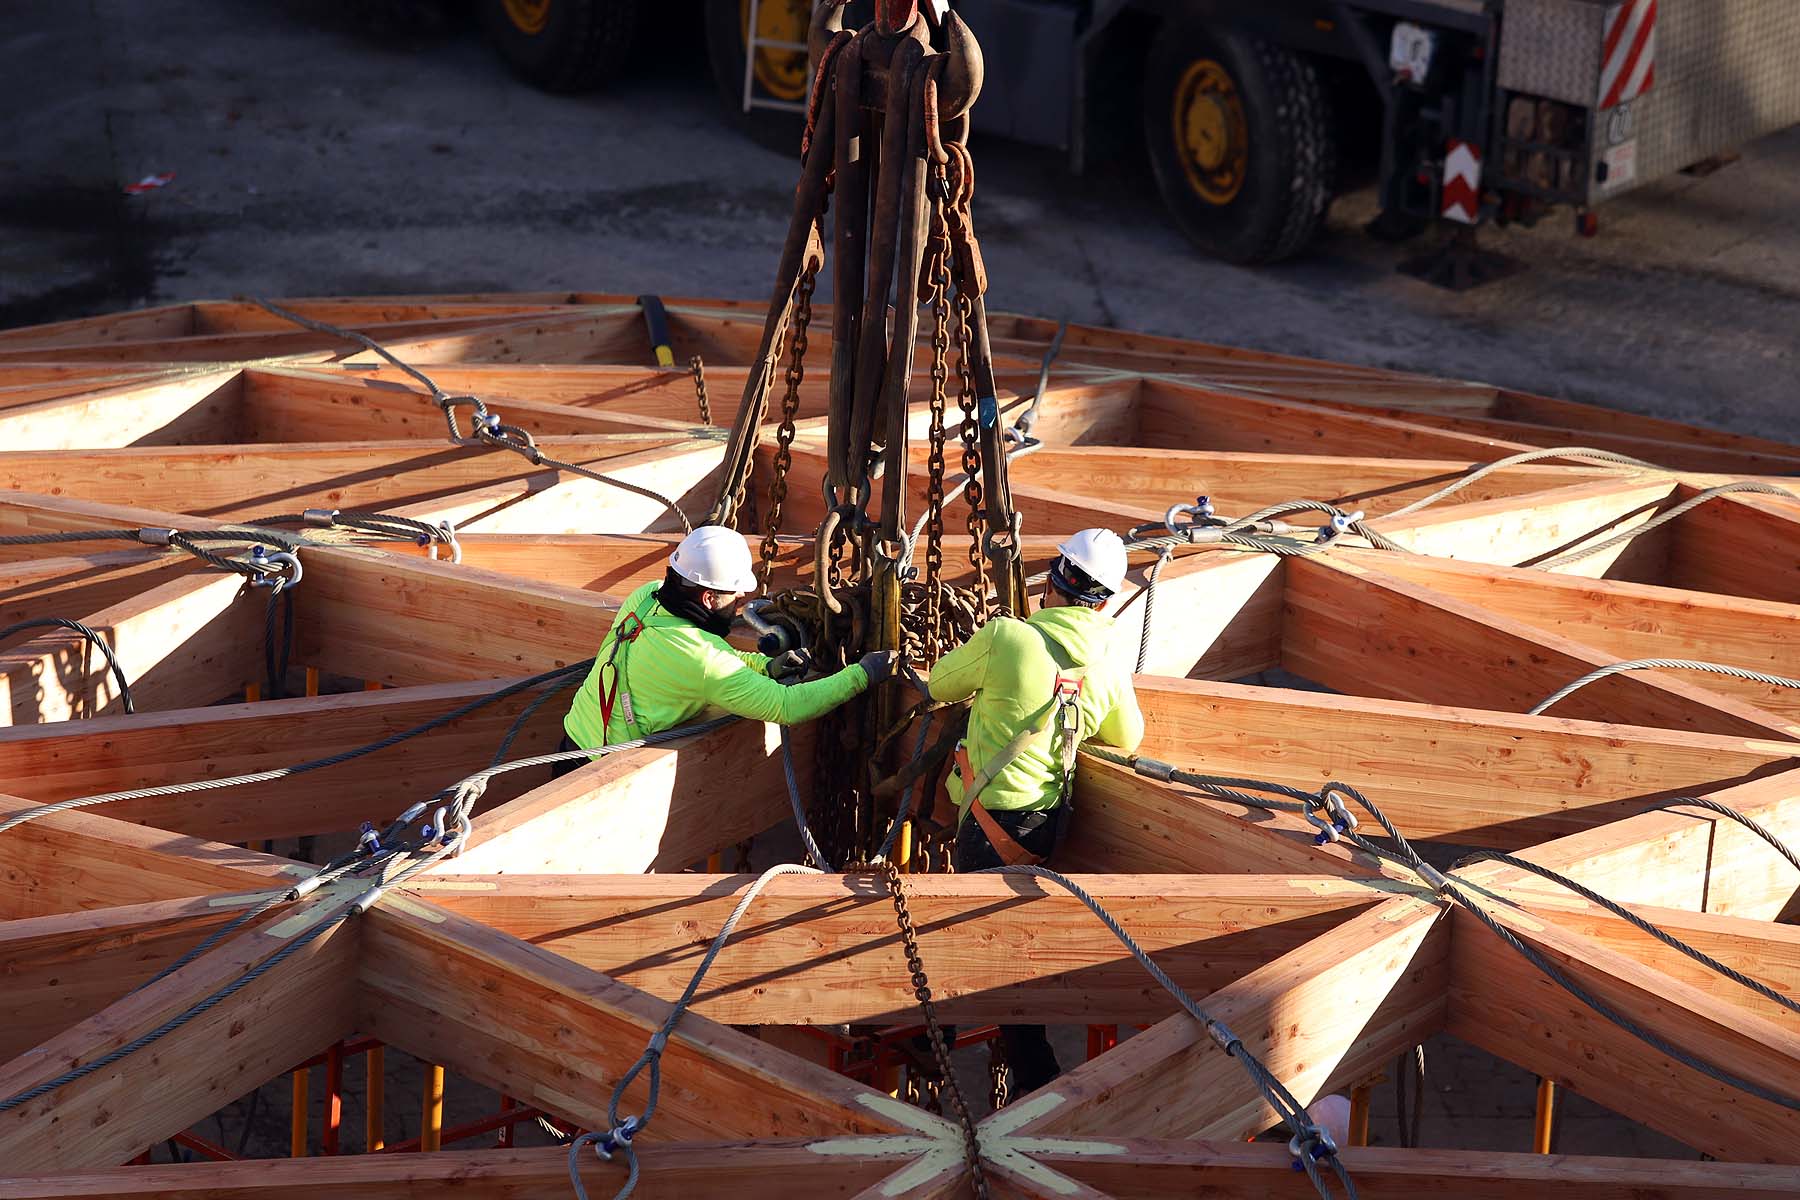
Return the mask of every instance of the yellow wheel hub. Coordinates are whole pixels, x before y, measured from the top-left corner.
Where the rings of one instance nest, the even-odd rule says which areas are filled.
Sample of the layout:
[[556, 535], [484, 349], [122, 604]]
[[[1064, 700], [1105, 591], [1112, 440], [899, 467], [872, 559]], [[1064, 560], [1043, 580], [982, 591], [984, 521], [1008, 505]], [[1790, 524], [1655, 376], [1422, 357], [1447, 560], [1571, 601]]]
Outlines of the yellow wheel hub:
[[548, 23], [551, 0], [504, 0], [504, 7], [509, 18], [519, 30], [529, 35], [541, 34]]
[[[803, 48], [798, 50], [759, 46], [754, 61], [754, 77], [760, 88], [773, 98], [786, 101], [805, 100], [810, 83], [807, 54]], [[756, 13], [758, 41], [805, 46], [811, 6], [804, 0], [759, 0]], [[740, 26], [746, 47], [749, 43], [751, 0], [740, 0]]]
[[1199, 59], [1187, 66], [1173, 94], [1172, 127], [1178, 155], [1192, 189], [1210, 204], [1228, 205], [1242, 189], [1248, 165], [1248, 131], [1241, 99], [1234, 82], [1222, 65], [1211, 59]]

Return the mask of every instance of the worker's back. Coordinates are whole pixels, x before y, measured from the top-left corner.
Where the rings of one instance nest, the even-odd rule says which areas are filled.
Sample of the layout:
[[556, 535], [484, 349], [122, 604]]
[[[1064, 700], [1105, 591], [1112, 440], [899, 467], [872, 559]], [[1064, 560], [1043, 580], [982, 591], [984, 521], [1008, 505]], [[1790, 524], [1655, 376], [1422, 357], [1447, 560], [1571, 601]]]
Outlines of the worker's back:
[[[1077, 742], [1095, 738], [1130, 752], [1142, 740], [1143, 724], [1132, 685], [1129, 655], [1117, 651], [1115, 621], [1095, 609], [1070, 605], [1046, 608], [1024, 621], [1004, 617], [988, 622], [964, 645], [944, 656], [931, 673], [931, 693], [939, 701], [974, 697], [966, 739], [967, 757], [976, 773], [997, 762], [1019, 731], [1044, 722], [1044, 733], [1029, 739], [1015, 758], [1001, 766], [980, 794], [982, 806], [992, 811], [1044, 808], [1055, 804], [1062, 794], [1062, 743], [1050, 720], [1055, 706], [1058, 678], [1079, 677]], [[963, 782], [953, 772], [948, 789], [959, 805], [963, 803]]]

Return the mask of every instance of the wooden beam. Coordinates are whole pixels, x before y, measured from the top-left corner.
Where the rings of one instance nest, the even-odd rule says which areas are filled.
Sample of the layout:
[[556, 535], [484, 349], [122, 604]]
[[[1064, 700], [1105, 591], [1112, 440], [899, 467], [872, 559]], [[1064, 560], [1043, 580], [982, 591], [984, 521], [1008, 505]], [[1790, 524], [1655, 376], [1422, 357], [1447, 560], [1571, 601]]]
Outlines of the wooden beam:
[[[1609, 911], [1541, 878], [1530, 888], [1508, 888], [1506, 898], [1567, 932], [1656, 969], [1717, 1000], [1741, 1007], [1789, 1030], [1800, 1030], [1800, 1016], [1672, 949]], [[1630, 905], [1631, 910], [1672, 935], [1785, 996], [1800, 997], [1800, 928], [1775, 922], [1646, 905]]]
[[7, 983], [0, 991], [0, 1063], [11, 1060], [121, 998], [267, 892], [158, 901], [0, 922], [0, 971]]
[[0, 437], [10, 449], [23, 451], [230, 441], [239, 434], [241, 382], [239, 369], [229, 366], [202, 373], [130, 382], [77, 395], [44, 400], [0, 410]]
[[[1204, 999], [1201, 1004], [1303, 1102], [1367, 1074], [1443, 1028], [1450, 948], [1449, 925], [1440, 906], [1421, 900], [1398, 897], [1356, 917]], [[1184, 1014], [1173, 1016], [984, 1120], [983, 1129], [1053, 1137], [1124, 1136], [1231, 1139], [1259, 1133], [1277, 1120], [1239, 1061], [1219, 1048], [1196, 1021]]]
[[[1554, 489], [1523, 501], [1507, 498], [1430, 508], [1406, 518], [1373, 521], [1371, 525], [1417, 553], [1468, 561], [1531, 566], [1567, 551], [1604, 540], [1648, 521], [1670, 504], [1678, 486], [1673, 477], [1648, 475]], [[1666, 527], [1600, 553], [1556, 568], [1564, 573], [1655, 582], [1665, 570], [1669, 534]]]
[[[121, 603], [168, 577], [201, 569], [198, 563], [187, 556], [171, 557], [168, 553], [148, 548], [72, 554], [66, 557], [48, 557], [0, 565], [0, 625], [52, 616], [87, 615]], [[79, 544], [68, 548], [79, 551]]]
[[[1176, 502], [1192, 503], [1198, 494], [1208, 494], [1219, 513], [1241, 517], [1259, 508], [1292, 499], [1314, 499], [1362, 510], [1374, 517], [1406, 505], [1463, 477], [1475, 463], [1459, 460], [1232, 452], [1168, 449], [1151, 452], [1135, 448], [1061, 445], [1019, 458], [1008, 470], [1012, 482], [1057, 488], [1070, 493], [1128, 500], [1159, 511]], [[1443, 503], [1447, 505], [1530, 495], [1564, 486], [1618, 479], [1619, 473], [1594, 467], [1528, 464], [1491, 473]], [[1293, 520], [1323, 522], [1323, 517], [1303, 514]]]
[[[1672, 810], [1647, 812], [1532, 847], [1524, 856], [1575, 878], [1617, 902], [1681, 908], [1763, 920], [1778, 919], [1791, 912], [1799, 883], [1790, 864], [1762, 839], [1737, 822], [1702, 808], [1687, 806]], [[1790, 847], [1800, 842], [1800, 771], [1791, 770], [1729, 788], [1697, 787], [1685, 791], [1721, 803], [1749, 817]], [[1536, 876], [1497, 864], [1484, 864], [1467, 873], [1488, 887], [1537, 887]]]
[[[1724, 495], [1697, 506], [1671, 524], [1672, 538], [1666, 582], [1675, 587], [1789, 603], [1800, 603], [1800, 555], [1794, 552], [1800, 544], [1800, 512], [1793, 504], [1766, 496]], [[1683, 484], [1674, 499], [1689, 499], [1699, 489]]]
[[[1538, 628], [1554, 631], [1621, 660], [1654, 657], [1691, 658], [1781, 674], [1800, 652], [1800, 605], [1604, 579], [1579, 578], [1554, 572], [1467, 564], [1441, 559], [1380, 554], [1346, 548], [1333, 554], [1330, 561], [1365, 563], [1388, 575], [1409, 579]], [[1800, 692], [1716, 675], [1683, 673], [1679, 677], [1704, 688], [1792, 718], [1800, 717]]]
[[[448, 500], [459, 493], [503, 481], [542, 477], [554, 482], [557, 473], [531, 464], [515, 453], [478, 446], [452, 446], [418, 439], [403, 441], [371, 441], [242, 446], [224, 445], [10, 453], [0, 458], [0, 487], [26, 492], [54, 479], [60, 492], [100, 503], [145, 505], [240, 522], [313, 507], [370, 510]], [[681, 444], [680, 436], [657, 433], [544, 438], [538, 443], [547, 455], [604, 471], [609, 461]]]
[[[1002, 1021], [1083, 1022], [1100, 1012], [1118, 1023], [1143, 1023], [1169, 1016], [1175, 1005], [1086, 907], [1055, 886], [1012, 877], [921, 875], [907, 879], [908, 906], [931, 967], [931, 987], [942, 1020], [965, 1023]], [[899, 944], [891, 901], [875, 875], [780, 877], [764, 889], [696, 997], [695, 1011], [730, 1024], [906, 1023], [918, 1008], [905, 972], [897, 969]], [[443, 875], [418, 886], [419, 895], [443, 907], [663, 998], [674, 1000], [749, 882], [748, 877], [680, 875], [640, 877]], [[1181, 985], [1197, 996], [1217, 990], [1388, 895], [1361, 882], [1279, 876], [1158, 877], [1084, 876], [1080, 882]]]
[[[312, 868], [270, 855], [140, 826], [101, 815], [99, 810], [67, 811], [36, 818], [0, 836], [0, 918], [13, 919], [192, 896], [204, 892], [244, 892], [312, 872]], [[38, 806], [12, 796], [0, 796], [0, 818]]]
[[[1145, 674], [1234, 680], [1280, 664], [1284, 561], [1274, 555], [1223, 551], [1186, 554], [1163, 567], [1157, 578], [1151, 606], [1141, 594], [1154, 563], [1139, 566], [1130, 573], [1126, 589], [1108, 607], [1116, 616], [1114, 652], [1134, 660], [1141, 646], [1146, 652], [1140, 670]], [[1146, 617], [1151, 621], [1148, 645], [1142, 642]]]
[[[1572, 681], [1618, 659], [1578, 641], [1384, 570], [1374, 557], [1328, 554], [1291, 561], [1287, 566], [1281, 664], [1289, 671], [1333, 689], [1406, 700], [1522, 713]], [[1677, 672], [1635, 672], [1612, 675], [1582, 689], [1556, 705], [1555, 716], [1754, 738], [1800, 737], [1800, 723], [1705, 687], [1709, 677]]]
[[[556, 873], [613, 874], [678, 871], [788, 818], [790, 809], [776, 728], [759, 723], [740, 721], [712, 732], [660, 746], [613, 753], [499, 807], [477, 821], [468, 847], [457, 860], [433, 871], [441, 873], [526, 874]], [[813, 729], [802, 725], [791, 730], [797, 781], [805, 796], [813, 773]]]
[[[0, 1161], [16, 1174], [111, 1166], [194, 1123], [292, 1065], [294, 1060], [344, 1037], [353, 1027], [356, 936], [341, 924], [314, 938], [230, 996], [127, 1058], [0, 1115]], [[0, 1096], [11, 1097], [60, 1077], [71, 1065], [92, 1061], [159, 1027], [237, 980], [347, 902], [323, 895], [300, 914], [276, 914], [251, 933], [220, 946], [170, 976], [128, 996], [0, 1068]]]
[[[77, 615], [107, 639], [124, 672], [139, 711], [199, 706], [222, 699], [261, 677], [264, 634], [264, 592], [250, 592], [240, 575], [209, 571], [179, 575], [98, 612]], [[65, 721], [78, 717], [123, 712], [122, 698], [106, 658], [82, 634], [51, 628], [0, 651], [0, 712], [12, 726]]]
[[529, 582], [484, 571], [353, 547], [322, 547], [305, 552], [308, 570], [297, 606], [295, 660], [343, 675], [398, 685], [519, 677], [590, 658], [609, 627], [618, 603], [613, 597]]
[[[102, 718], [87, 722], [0, 729], [0, 778], [10, 779], [22, 797], [40, 803], [102, 793], [271, 770], [365, 745], [421, 724], [506, 685], [507, 680], [486, 680]], [[364, 819], [385, 824], [410, 802], [486, 767], [513, 720], [539, 692], [532, 691], [485, 707], [437, 730], [339, 767], [232, 789], [192, 792], [111, 804], [102, 811], [111, 818], [224, 842], [240, 842], [355, 829]], [[560, 740], [565, 701], [546, 703], [518, 734], [512, 758], [551, 752]], [[488, 806], [510, 799], [547, 778], [548, 768], [496, 776], [485, 798]]]
[[1719, 787], [1785, 770], [1794, 755], [1790, 744], [1343, 696], [1139, 676], [1136, 691], [1149, 728], [1141, 753], [1205, 773], [1272, 780], [1310, 789], [1335, 779], [1356, 786], [1383, 808], [1409, 837], [1436, 838], [1505, 849], [1527, 846], [1642, 812], [1646, 800]]
[[[449, 1150], [428, 1154], [392, 1154], [132, 1167], [62, 1172], [52, 1176], [0, 1177], [0, 1194], [11, 1200], [98, 1200], [122, 1197], [158, 1197], [167, 1200], [314, 1200], [322, 1194], [369, 1200], [406, 1200], [451, 1188], [463, 1200], [532, 1200], [569, 1190], [568, 1153], [561, 1146], [526, 1149]], [[878, 1143], [863, 1149], [846, 1139], [647, 1143], [636, 1146], [643, 1173], [637, 1196], [672, 1200], [788, 1200], [795, 1195], [846, 1200], [904, 1167], [919, 1155], [897, 1153], [884, 1144], [899, 1139], [854, 1139]], [[611, 1195], [626, 1179], [622, 1159], [609, 1164], [587, 1153], [578, 1165], [589, 1196]]]
[[[1465, 1200], [1746, 1200], [1790, 1196], [1793, 1186], [1791, 1169], [1758, 1164], [1424, 1149], [1352, 1147], [1340, 1156], [1364, 1200], [1413, 1200], [1427, 1196]], [[1283, 1145], [1218, 1141], [1108, 1140], [1100, 1147], [1049, 1148], [1034, 1155], [1041, 1163], [1119, 1200], [1157, 1200], [1174, 1195], [1204, 1195], [1210, 1200], [1310, 1200], [1318, 1195], [1305, 1175], [1293, 1169], [1291, 1156]]]
[[[1800, 1162], [1800, 1111], [1763, 1100], [1678, 1063], [1577, 1000], [1459, 908], [1451, 957], [1449, 1033], [1716, 1157], [1751, 1162]], [[1791, 1098], [1800, 1074], [1800, 1029], [1788, 1029], [1697, 990], [1664, 973], [1507, 906], [1489, 904], [1491, 915], [1568, 977], [1618, 1013], [1702, 1061]]]
[[[590, 1128], [606, 1128], [610, 1091], [667, 1015], [667, 1003], [564, 959], [436, 907], [395, 895], [362, 920], [363, 953], [359, 1027], [391, 1044], [443, 1063], [453, 1071]], [[672, 1035], [662, 1059], [663, 1081], [653, 1132], [660, 1139], [793, 1137], [896, 1131], [892, 1113], [905, 1105], [691, 1012]], [[641, 1077], [624, 1100], [623, 1111], [642, 1112], [647, 1081]]]

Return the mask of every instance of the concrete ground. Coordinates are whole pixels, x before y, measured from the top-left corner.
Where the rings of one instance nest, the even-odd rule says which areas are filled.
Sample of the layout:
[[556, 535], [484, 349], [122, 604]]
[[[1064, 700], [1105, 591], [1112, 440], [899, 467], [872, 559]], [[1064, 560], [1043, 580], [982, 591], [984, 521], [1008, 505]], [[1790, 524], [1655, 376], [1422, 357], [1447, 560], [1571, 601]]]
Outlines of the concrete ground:
[[[741, 137], [724, 118], [698, 47], [675, 16], [634, 75], [600, 96], [547, 97], [515, 82], [465, 19], [422, 0], [157, 0], [15, 0], [0, 36], [0, 108], [10, 119], [0, 154], [0, 327], [153, 303], [255, 292], [281, 295], [545, 288], [765, 297], [783, 227], [796, 164]], [[1312, 255], [1276, 269], [1242, 270], [1199, 259], [1167, 222], [1141, 165], [1074, 180], [1056, 153], [979, 140], [978, 222], [993, 282], [991, 307], [1470, 378], [1775, 437], [1794, 436], [1791, 393], [1800, 372], [1800, 129], [1746, 146], [1742, 161], [1703, 179], [1678, 176], [1602, 208], [1600, 238], [1576, 239], [1564, 218], [1487, 238], [1528, 265], [1523, 275], [1459, 296], [1395, 275], [1394, 264], [1415, 249], [1376, 244], [1358, 231], [1374, 208], [1367, 190], [1342, 198]], [[168, 189], [126, 200], [119, 185], [166, 170], [177, 174]], [[350, 13], [390, 13], [381, 27]]]
[[[0, 145], [0, 328], [164, 302], [233, 296], [568, 289], [765, 297], [794, 179], [795, 162], [743, 138], [725, 119], [693, 40], [668, 37], [667, 50], [604, 95], [546, 97], [514, 81], [464, 20], [391, 0], [274, 0], [252, 5], [223, 0], [13, 0], [0, 35], [0, 103], [9, 135]], [[1279, 268], [1246, 271], [1197, 258], [1168, 223], [1141, 166], [1074, 180], [1057, 154], [980, 140], [977, 213], [997, 308], [1468, 378], [1774, 437], [1795, 437], [1791, 394], [1800, 370], [1800, 129], [1745, 147], [1742, 161], [1706, 178], [1678, 177], [1604, 208], [1599, 239], [1577, 240], [1560, 219], [1533, 231], [1489, 232], [1487, 244], [1524, 260], [1526, 272], [1475, 292], [1454, 296], [1395, 274], [1395, 263], [1415, 250], [1376, 244], [1357, 231], [1374, 207], [1367, 191], [1343, 197], [1310, 256]], [[1441, 1040], [1432, 1046], [1424, 1145], [1528, 1149], [1533, 1080], [1468, 1048]], [[1687, 1154], [1675, 1144], [1570, 1097], [1561, 1149], [1589, 1153]], [[246, 1148], [269, 1155], [285, 1148], [286, 1083], [270, 1085]], [[416, 1069], [397, 1073], [391, 1139], [416, 1133]], [[451, 1124], [495, 1106], [452, 1080]], [[1376, 1140], [1394, 1143], [1390, 1084], [1375, 1090]], [[247, 1101], [197, 1130], [236, 1143]], [[166, 189], [127, 199], [121, 185], [166, 170], [177, 174]], [[346, 14], [372, 6], [402, 13], [381, 32]], [[1075, 1031], [1063, 1041], [1067, 1066], [1081, 1051]]]

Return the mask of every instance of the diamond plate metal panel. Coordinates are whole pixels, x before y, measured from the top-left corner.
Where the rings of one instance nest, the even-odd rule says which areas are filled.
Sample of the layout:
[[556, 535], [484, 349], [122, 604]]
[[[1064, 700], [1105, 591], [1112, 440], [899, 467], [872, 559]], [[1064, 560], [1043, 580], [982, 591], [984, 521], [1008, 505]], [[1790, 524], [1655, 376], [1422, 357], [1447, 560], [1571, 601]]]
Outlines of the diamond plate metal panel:
[[[1631, 132], [1637, 143], [1634, 179], [1598, 187], [1598, 194], [1610, 198], [1760, 136], [1800, 122], [1800, 0], [1659, 0], [1655, 85], [1630, 105]], [[1604, 133], [1597, 139], [1596, 154], [1607, 148]]]
[[1502, 14], [1498, 79], [1501, 88], [1591, 108], [1598, 92], [1607, 12], [1617, 0], [1510, 0]]

